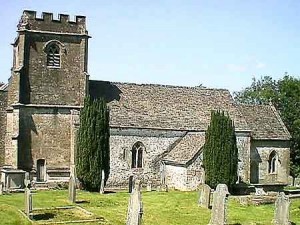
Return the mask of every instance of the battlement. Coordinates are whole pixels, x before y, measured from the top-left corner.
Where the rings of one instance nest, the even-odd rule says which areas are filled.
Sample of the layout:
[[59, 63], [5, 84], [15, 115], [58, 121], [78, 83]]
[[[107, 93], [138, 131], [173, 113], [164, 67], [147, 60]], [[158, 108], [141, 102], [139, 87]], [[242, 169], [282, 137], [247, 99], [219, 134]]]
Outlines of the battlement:
[[72, 33], [87, 34], [86, 25], [86, 16], [75, 16], [75, 20], [70, 20], [70, 16], [66, 14], [58, 14], [58, 18], [56, 20], [53, 16], [53, 13], [46, 12], [42, 12], [41, 17], [37, 17], [37, 12], [29, 10], [24, 10], [21, 18], [18, 25], [18, 31], [26, 30], [45, 31], [51, 32], [68, 33]]

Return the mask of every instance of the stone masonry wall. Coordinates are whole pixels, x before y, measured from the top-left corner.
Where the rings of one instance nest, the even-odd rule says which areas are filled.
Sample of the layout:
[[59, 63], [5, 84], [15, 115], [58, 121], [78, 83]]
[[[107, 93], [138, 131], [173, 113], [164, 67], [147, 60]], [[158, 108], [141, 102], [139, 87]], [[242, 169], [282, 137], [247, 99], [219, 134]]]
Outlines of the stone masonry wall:
[[70, 109], [62, 108], [46, 108], [24, 107], [20, 109], [20, 132], [18, 140], [19, 141], [18, 162], [19, 168], [27, 170], [35, 169], [37, 160], [40, 159], [45, 159], [47, 169], [54, 168], [69, 168], [70, 163], [71, 137], [71, 130], [72, 118], [70, 113]]
[[[269, 184], [287, 184], [288, 182], [289, 171], [290, 155], [289, 141], [275, 141], [261, 140], [259, 141], [253, 141], [251, 148], [251, 177], [252, 183]], [[278, 154], [279, 163], [277, 164], [276, 173], [269, 173], [269, 157], [273, 150]]]
[[[86, 81], [85, 68], [86, 40], [76, 36], [68, 36], [49, 34], [29, 34], [27, 37], [26, 47], [28, 45], [29, 50], [28, 69], [28, 75], [27, 80], [24, 79], [22, 85], [26, 87], [23, 91], [24, 96], [28, 93], [28, 99], [24, 99], [24, 103], [56, 105], [67, 105], [78, 106], [83, 105], [84, 98], [86, 93]], [[45, 51], [46, 43], [53, 40], [58, 41], [64, 46], [61, 46], [61, 64], [59, 68], [53, 68], [47, 67], [47, 55]]]
[[5, 145], [6, 127], [6, 117], [7, 99], [7, 92], [5, 91], [0, 91], [0, 167], [4, 165], [5, 151]]
[[239, 159], [238, 168], [239, 181], [250, 183], [250, 137], [249, 133], [238, 133], [236, 134], [237, 138], [238, 155]]
[[[106, 185], [109, 187], [127, 187], [128, 185], [129, 176], [134, 175], [141, 176], [145, 183], [149, 180], [153, 181], [154, 185], [159, 183], [160, 179], [160, 166], [157, 162], [158, 156], [168, 149], [172, 143], [173, 143], [184, 133], [180, 132], [149, 130], [145, 129], [141, 130], [127, 129], [117, 130], [119, 129], [112, 129], [110, 139], [110, 175]], [[143, 143], [145, 147], [145, 151], [143, 154], [143, 168], [131, 168], [131, 151], [134, 144], [139, 141]]]

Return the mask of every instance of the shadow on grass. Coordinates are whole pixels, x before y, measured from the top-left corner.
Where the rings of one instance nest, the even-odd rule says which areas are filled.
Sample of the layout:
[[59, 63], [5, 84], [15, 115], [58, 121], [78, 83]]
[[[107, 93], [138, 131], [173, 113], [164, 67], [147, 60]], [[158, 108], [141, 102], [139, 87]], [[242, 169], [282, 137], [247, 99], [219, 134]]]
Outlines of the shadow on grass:
[[91, 202], [87, 200], [79, 200], [75, 202], [77, 203], [75, 204], [87, 204]]
[[115, 194], [117, 192], [113, 191], [105, 191], [104, 194]]
[[33, 215], [33, 220], [47, 220], [52, 219], [56, 216], [55, 215], [54, 213], [43, 213], [45, 214], [41, 214]]

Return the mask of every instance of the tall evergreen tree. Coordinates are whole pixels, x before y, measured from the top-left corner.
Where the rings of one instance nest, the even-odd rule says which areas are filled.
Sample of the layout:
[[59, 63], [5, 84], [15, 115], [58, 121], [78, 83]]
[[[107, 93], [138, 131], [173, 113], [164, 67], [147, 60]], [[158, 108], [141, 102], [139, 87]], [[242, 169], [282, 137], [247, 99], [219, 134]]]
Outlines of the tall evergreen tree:
[[223, 112], [217, 111], [212, 111], [210, 124], [206, 132], [205, 143], [203, 153], [203, 161], [205, 172], [205, 183], [214, 188], [220, 183], [227, 184], [230, 189], [236, 182], [237, 180], [238, 155], [238, 151], [236, 142], [236, 138], [234, 124], [230, 117]]
[[77, 137], [76, 166], [76, 171], [78, 179], [82, 182], [83, 187], [87, 190], [94, 191], [99, 190], [101, 182], [101, 171], [104, 170], [105, 172], [105, 183], [108, 178], [110, 169], [109, 166], [110, 157], [109, 148], [109, 112], [106, 103], [103, 99], [98, 99], [92, 100], [89, 96], [85, 100], [84, 106], [80, 114], [80, 125]]

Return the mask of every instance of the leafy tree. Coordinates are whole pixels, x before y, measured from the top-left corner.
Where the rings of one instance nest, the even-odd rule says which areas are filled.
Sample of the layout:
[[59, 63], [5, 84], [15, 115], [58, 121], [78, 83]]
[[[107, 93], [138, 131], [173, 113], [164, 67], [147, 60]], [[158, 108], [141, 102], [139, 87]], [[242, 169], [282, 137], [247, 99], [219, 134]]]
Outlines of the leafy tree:
[[214, 188], [220, 183], [227, 184], [230, 189], [235, 184], [237, 180], [238, 154], [234, 124], [230, 117], [223, 112], [217, 111], [212, 111], [210, 124], [206, 132], [204, 149], [203, 152], [203, 160], [205, 172], [205, 183]]
[[291, 174], [294, 176], [300, 176], [300, 93], [300, 79], [298, 78], [292, 77], [285, 73], [284, 77], [277, 81], [268, 76], [264, 76], [259, 80], [253, 79], [252, 83], [250, 86], [239, 92], [234, 92], [235, 100], [241, 103], [245, 103], [264, 104], [271, 101], [276, 108], [281, 113], [281, 117], [287, 128], [292, 136], [291, 145]]
[[109, 172], [109, 159], [110, 161], [109, 152], [109, 112], [107, 108], [106, 102], [102, 99], [98, 99], [92, 100], [89, 96], [85, 100], [83, 109], [81, 110], [80, 117], [80, 125], [77, 138], [76, 166], [76, 170], [78, 179], [82, 182], [83, 187], [87, 190], [94, 191], [99, 190], [101, 182], [101, 171], [104, 170], [105, 172], [105, 183], [108, 178]]

